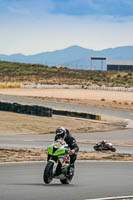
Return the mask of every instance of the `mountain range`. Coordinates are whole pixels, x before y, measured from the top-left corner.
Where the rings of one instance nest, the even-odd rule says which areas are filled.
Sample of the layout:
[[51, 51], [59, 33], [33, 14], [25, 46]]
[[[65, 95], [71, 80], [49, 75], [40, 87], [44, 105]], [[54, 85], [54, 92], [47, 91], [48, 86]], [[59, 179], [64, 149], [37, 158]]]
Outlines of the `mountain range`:
[[[78, 46], [70, 46], [70, 47], [60, 50], [45, 52], [33, 55], [16, 54], [8, 55], [0, 54], [0, 61], [20, 62], [26, 63], [41, 64], [47, 65], [50, 66], [62, 65], [62, 66], [74, 69], [88, 69], [89, 66], [90, 68], [90, 58], [93, 56], [98, 56], [104, 57], [104, 56], [108, 58], [108, 60], [133, 60], [133, 46], [123, 46], [114, 48], [110, 48], [102, 50], [94, 50], [85, 48]], [[99, 61], [94, 61], [98, 63], [94, 65], [96, 65], [100, 67]]]

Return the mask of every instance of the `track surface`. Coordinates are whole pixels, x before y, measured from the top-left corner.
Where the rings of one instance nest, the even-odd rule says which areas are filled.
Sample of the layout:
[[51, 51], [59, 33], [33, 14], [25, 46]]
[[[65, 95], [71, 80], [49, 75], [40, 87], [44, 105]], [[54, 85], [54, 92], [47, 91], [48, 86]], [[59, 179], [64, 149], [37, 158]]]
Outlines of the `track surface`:
[[25, 200], [29, 199], [35, 200], [39, 199], [40, 200], [44, 199], [45, 200], [56, 200], [54, 199], [63, 200], [79, 200], [96, 198], [105, 197], [118, 196], [133, 195], [133, 179], [132, 177], [133, 163], [115, 162], [77, 162], [76, 167], [76, 172], [71, 184], [69, 185], [61, 185], [59, 180], [54, 180], [50, 185], [44, 185], [42, 177], [43, 175], [44, 163], [28, 163], [8, 164], [0, 165], [0, 200]]
[[[7, 136], [9, 135], [4, 136], [0, 136], [0, 146], [3, 147], [30, 147], [41, 148], [45, 149], [46, 147], [47, 146], [53, 142], [55, 135], [55, 134], [46, 135], [48, 134], [44, 135], [17, 135]], [[104, 139], [105, 139], [108, 141], [119, 140], [119, 139], [124, 141], [129, 140], [133, 140], [133, 129], [127, 129], [129, 130], [120, 131], [106, 132], [92, 133], [88, 133], [76, 134], [74, 135], [77, 141], [84, 140], [91, 140], [100, 141]], [[124, 147], [119, 146], [115, 146], [117, 150], [118, 153], [133, 153], [133, 149], [132, 145], [131, 147], [126, 146]], [[94, 151], [93, 150], [93, 146], [95, 145], [77, 143], [79, 144], [80, 150]]]

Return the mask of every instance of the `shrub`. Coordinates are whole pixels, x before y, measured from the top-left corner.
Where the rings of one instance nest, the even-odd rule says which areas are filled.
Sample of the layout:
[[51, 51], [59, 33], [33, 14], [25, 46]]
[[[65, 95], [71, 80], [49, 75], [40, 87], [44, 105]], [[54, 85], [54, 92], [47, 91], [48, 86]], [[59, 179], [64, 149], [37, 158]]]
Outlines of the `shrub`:
[[132, 76], [132, 73], [130, 72], [129, 71], [128, 76]]
[[118, 73], [117, 78], [120, 78], [122, 76], [119, 74]]

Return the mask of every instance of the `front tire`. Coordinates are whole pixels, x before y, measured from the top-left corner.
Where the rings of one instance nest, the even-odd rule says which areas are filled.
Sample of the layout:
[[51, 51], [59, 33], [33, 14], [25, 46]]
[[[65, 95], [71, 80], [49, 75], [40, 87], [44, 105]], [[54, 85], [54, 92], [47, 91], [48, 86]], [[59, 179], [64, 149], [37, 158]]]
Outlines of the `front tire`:
[[95, 146], [93, 147], [95, 151], [100, 151], [99, 147], [97, 146]]
[[52, 162], [48, 162], [45, 168], [43, 176], [43, 179], [46, 184], [48, 184], [52, 181], [53, 177], [53, 163]]
[[116, 152], [116, 149], [114, 148], [112, 148], [112, 152]]

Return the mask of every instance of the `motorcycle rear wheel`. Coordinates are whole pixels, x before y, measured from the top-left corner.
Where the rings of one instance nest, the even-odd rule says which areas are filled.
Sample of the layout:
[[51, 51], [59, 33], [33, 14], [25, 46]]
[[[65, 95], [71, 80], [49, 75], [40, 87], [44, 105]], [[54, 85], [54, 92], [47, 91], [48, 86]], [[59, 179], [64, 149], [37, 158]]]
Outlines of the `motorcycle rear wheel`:
[[45, 168], [43, 176], [43, 179], [46, 184], [48, 184], [52, 181], [53, 177], [53, 163], [52, 162], [48, 162]]
[[71, 182], [74, 175], [74, 169], [71, 170], [71, 168], [69, 174], [71, 171], [72, 174], [70, 176], [70, 174], [64, 179], [60, 179], [60, 182], [63, 184], [70, 184], [70, 182]]

